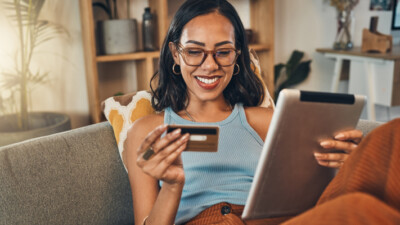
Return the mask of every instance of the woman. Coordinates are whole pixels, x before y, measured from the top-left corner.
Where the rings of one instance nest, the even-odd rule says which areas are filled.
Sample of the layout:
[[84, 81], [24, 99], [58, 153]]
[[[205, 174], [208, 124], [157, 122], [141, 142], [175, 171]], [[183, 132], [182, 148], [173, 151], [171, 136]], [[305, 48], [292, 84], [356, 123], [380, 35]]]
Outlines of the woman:
[[[158, 224], [178, 224], [196, 220], [200, 215], [219, 207], [237, 224], [241, 223], [239, 217], [246, 200], [273, 111], [269, 109], [257, 107], [262, 101], [264, 95], [262, 83], [250, 68], [249, 53], [244, 28], [236, 11], [226, 0], [188, 0], [178, 10], [170, 26], [161, 51], [159, 73], [152, 78], [158, 80], [158, 86], [153, 92], [153, 107], [162, 113], [145, 117], [134, 123], [129, 132], [127, 142], [127, 150], [125, 156], [133, 196], [135, 223]], [[218, 153], [203, 153], [183, 152], [189, 138], [189, 134], [182, 135], [179, 130], [164, 135], [168, 124], [217, 125], [221, 128]], [[340, 149], [350, 153], [357, 144], [343, 140], [359, 141], [362, 135], [359, 131], [349, 131], [337, 136], [339, 140], [331, 140], [321, 143], [323, 147]], [[320, 154], [315, 157], [322, 166], [339, 167], [346, 158], [348, 154]]]

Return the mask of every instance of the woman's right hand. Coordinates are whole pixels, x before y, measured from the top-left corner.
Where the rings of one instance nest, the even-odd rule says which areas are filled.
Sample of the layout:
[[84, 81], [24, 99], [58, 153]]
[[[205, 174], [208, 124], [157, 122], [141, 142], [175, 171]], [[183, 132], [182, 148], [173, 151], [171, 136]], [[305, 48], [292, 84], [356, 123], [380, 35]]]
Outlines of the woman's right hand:
[[184, 184], [185, 179], [182, 161], [180, 156], [182, 151], [186, 148], [187, 142], [189, 139], [189, 134], [187, 133], [183, 135], [181, 133], [181, 129], [177, 129], [161, 138], [161, 136], [167, 129], [167, 125], [165, 124], [156, 128], [148, 134], [140, 146], [137, 151], [137, 164], [143, 171], [143, 172], [156, 179], [169, 184]]

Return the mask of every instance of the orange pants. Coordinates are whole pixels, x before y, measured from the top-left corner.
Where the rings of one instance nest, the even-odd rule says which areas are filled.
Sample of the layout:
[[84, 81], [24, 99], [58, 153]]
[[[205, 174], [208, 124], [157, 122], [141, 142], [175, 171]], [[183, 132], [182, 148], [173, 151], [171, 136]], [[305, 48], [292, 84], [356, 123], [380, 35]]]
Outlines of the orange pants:
[[246, 221], [241, 220], [241, 216], [244, 208], [245, 207], [241, 205], [237, 205], [226, 203], [219, 203], [205, 210], [198, 215], [187, 223], [185, 225], [203, 225], [207, 224], [207, 225], [211, 224], [230, 225], [255, 225], [274, 224], [278, 224], [290, 218], [291, 217], [283, 217], [277, 218], [256, 220]]
[[213, 206], [205, 210], [186, 224], [190, 225], [211, 224], [242, 225], [245, 224], [278, 224], [286, 221], [284, 225], [300, 224], [400, 224], [400, 119], [396, 119], [377, 128], [368, 135], [360, 144], [358, 148], [347, 160], [337, 175], [331, 182], [321, 196], [315, 207], [293, 218], [285, 217], [247, 221], [242, 221], [240, 218], [243, 210], [243, 206], [234, 205], [226, 203], [221, 203]]

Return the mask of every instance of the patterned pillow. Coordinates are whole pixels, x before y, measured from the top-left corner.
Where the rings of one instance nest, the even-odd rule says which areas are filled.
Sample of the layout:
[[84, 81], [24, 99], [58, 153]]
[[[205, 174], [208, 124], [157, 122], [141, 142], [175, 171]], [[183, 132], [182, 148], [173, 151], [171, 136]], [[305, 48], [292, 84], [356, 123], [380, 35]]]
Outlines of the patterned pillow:
[[136, 120], [144, 116], [155, 113], [155, 111], [152, 107], [151, 102], [151, 94], [147, 91], [138, 91], [140, 92], [130, 93], [122, 96], [118, 96], [110, 97], [102, 103], [103, 112], [106, 118], [109, 122], [113, 128], [114, 134], [117, 142], [120, 155], [122, 160], [122, 153], [124, 150], [124, 143], [127, 137], [127, 132], [132, 123]]
[[[124, 143], [127, 137], [127, 132], [132, 123], [136, 120], [144, 116], [155, 113], [155, 111], [152, 107], [151, 102], [151, 94], [147, 91], [141, 91], [137, 92], [131, 93], [119, 96], [110, 97], [103, 102], [102, 103], [103, 112], [106, 118], [110, 123], [113, 128], [114, 134], [117, 142], [120, 155], [122, 160], [122, 153], [124, 150]], [[250, 50], [250, 55], [252, 63], [251, 65], [257, 76], [261, 77], [261, 69], [259, 64], [259, 60], [254, 50]], [[275, 105], [271, 97], [265, 84], [263, 83], [265, 90], [265, 97], [264, 101], [261, 106], [266, 107], [270, 107], [274, 109]]]

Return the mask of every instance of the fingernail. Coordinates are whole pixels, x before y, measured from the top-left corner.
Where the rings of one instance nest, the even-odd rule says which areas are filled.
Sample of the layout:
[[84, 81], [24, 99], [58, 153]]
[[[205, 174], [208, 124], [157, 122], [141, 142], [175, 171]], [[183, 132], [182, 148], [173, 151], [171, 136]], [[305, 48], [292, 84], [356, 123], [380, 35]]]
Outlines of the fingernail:
[[321, 153], [315, 152], [314, 155], [316, 158], [322, 158], [323, 155]]
[[337, 135], [333, 138], [340, 140], [346, 137], [344, 136], [346, 135], [344, 135], [340, 133], [340, 134]]
[[161, 125], [157, 128], [160, 130], [161, 130], [165, 129], [168, 125], [169, 124], [165, 124]]
[[325, 148], [327, 148], [331, 146], [330, 142], [328, 141], [324, 141], [320, 143], [321, 146]]
[[172, 134], [175, 135], [180, 134], [181, 133], [181, 129], [180, 128], [175, 130], [174, 130]]
[[184, 141], [188, 140], [190, 136], [188, 132], [187, 134], [183, 135], [181, 138], [182, 141]]

